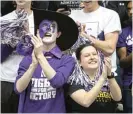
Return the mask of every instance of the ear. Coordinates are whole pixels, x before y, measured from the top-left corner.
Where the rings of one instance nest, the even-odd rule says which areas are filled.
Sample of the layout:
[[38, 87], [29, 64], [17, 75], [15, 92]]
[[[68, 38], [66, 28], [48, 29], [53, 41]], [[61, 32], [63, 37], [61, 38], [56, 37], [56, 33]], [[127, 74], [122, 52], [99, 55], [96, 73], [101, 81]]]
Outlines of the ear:
[[60, 37], [62, 33], [60, 32], [57, 33], [57, 38], [59, 38]]

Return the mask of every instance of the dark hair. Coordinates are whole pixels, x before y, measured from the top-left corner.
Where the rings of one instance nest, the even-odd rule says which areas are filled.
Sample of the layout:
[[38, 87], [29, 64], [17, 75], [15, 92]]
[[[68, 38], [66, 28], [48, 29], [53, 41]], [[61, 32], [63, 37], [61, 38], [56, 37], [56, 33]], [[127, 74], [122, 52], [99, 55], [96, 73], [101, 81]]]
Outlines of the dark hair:
[[89, 43], [85, 43], [87, 44], [84, 44], [80, 46], [76, 49], [76, 56], [78, 60], [80, 60], [81, 52], [84, 48], [88, 46], [93, 46]]

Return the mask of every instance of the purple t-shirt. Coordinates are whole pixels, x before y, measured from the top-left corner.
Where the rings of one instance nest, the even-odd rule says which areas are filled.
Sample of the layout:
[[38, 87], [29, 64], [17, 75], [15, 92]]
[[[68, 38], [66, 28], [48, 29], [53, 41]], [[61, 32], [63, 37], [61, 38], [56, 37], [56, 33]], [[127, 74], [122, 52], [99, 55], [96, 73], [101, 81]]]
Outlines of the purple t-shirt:
[[[64, 93], [63, 86], [66, 82], [68, 78], [71, 74], [73, 70], [75, 64], [74, 60], [71, 56], [62, 54], [62, 53], [58, 47], [57, 46], [50, 51], [51, 52], [47, 52], [43, 55], [45, 56], [49, 56], [52, 58], [47, 58], [47, 59], [49, 63], [56, 72], [56, 75], [50, 80], [49, 81], [42, 70], [41, 66], [39, 64], [33, 74], [32, 78], [27, 88], [27, 89], [20, 93], [19, 107], [18, 112], [21, 113], [63, 113], [65, 112]], [[16, 81], [24, 74], [28, 68], [32, 61], [32, 57], [30, 56], [26, 56], [22, 61], [19, 66], [18, 73], [18, 77], [17, 75]], [[15, 83], [15, 90], [18, 94], [18, 92], [16, 88], [16, 82]]]
[[[132, 27], [130, 26], [127, 27], [122, 30], [122, 32], [119, 37], [117, 45], [117, 48], [126, 47], [127, 51], [127, 55], [129, 55], [132, 51], [133, 40], [132, 31]], [[124, 68], [123, 71], [124, 69], [123, 80], [123, 85], [125, 86], [129, 86], [131, 84], [132, 80], [132, 66], [128, 67], [130, 68]]]

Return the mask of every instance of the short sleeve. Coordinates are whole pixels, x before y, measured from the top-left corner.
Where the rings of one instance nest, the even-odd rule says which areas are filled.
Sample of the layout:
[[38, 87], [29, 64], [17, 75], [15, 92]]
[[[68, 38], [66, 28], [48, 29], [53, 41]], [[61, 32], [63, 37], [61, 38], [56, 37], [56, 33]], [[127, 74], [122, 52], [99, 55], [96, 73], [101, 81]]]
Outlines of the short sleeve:
[[107, 16], [108, 16], [105, 21], [104, 34], [105, 34], [117, 31], [121, 32], [121, 26], [120, 19], [118, 13], [112, 10], [109, 12], [108, 12]]

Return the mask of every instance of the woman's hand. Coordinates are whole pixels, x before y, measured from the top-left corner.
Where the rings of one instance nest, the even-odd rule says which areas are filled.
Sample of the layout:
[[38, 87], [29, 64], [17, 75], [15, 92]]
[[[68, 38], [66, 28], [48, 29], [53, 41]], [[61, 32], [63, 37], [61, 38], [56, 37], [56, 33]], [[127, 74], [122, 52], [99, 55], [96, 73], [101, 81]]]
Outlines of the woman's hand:
[[33, 36], [31, 40], [34, 46], [34, 52], [36, 57], [39, 57], [37, 56], [42, 55], [44, 50], [43, 49], [43, 44], [42, 40], [39, 36], [35, 37], [37, 36]]
[[107, 79], [107, 68], [105, 64], [103, 64], [103, 71], [101, 76], [105, 79]]
[[111, 76], [111, 72], [112, 66], [111, 61], [111, 57], [105, 57], [105, 65], [107, 69], [107, 76]]

